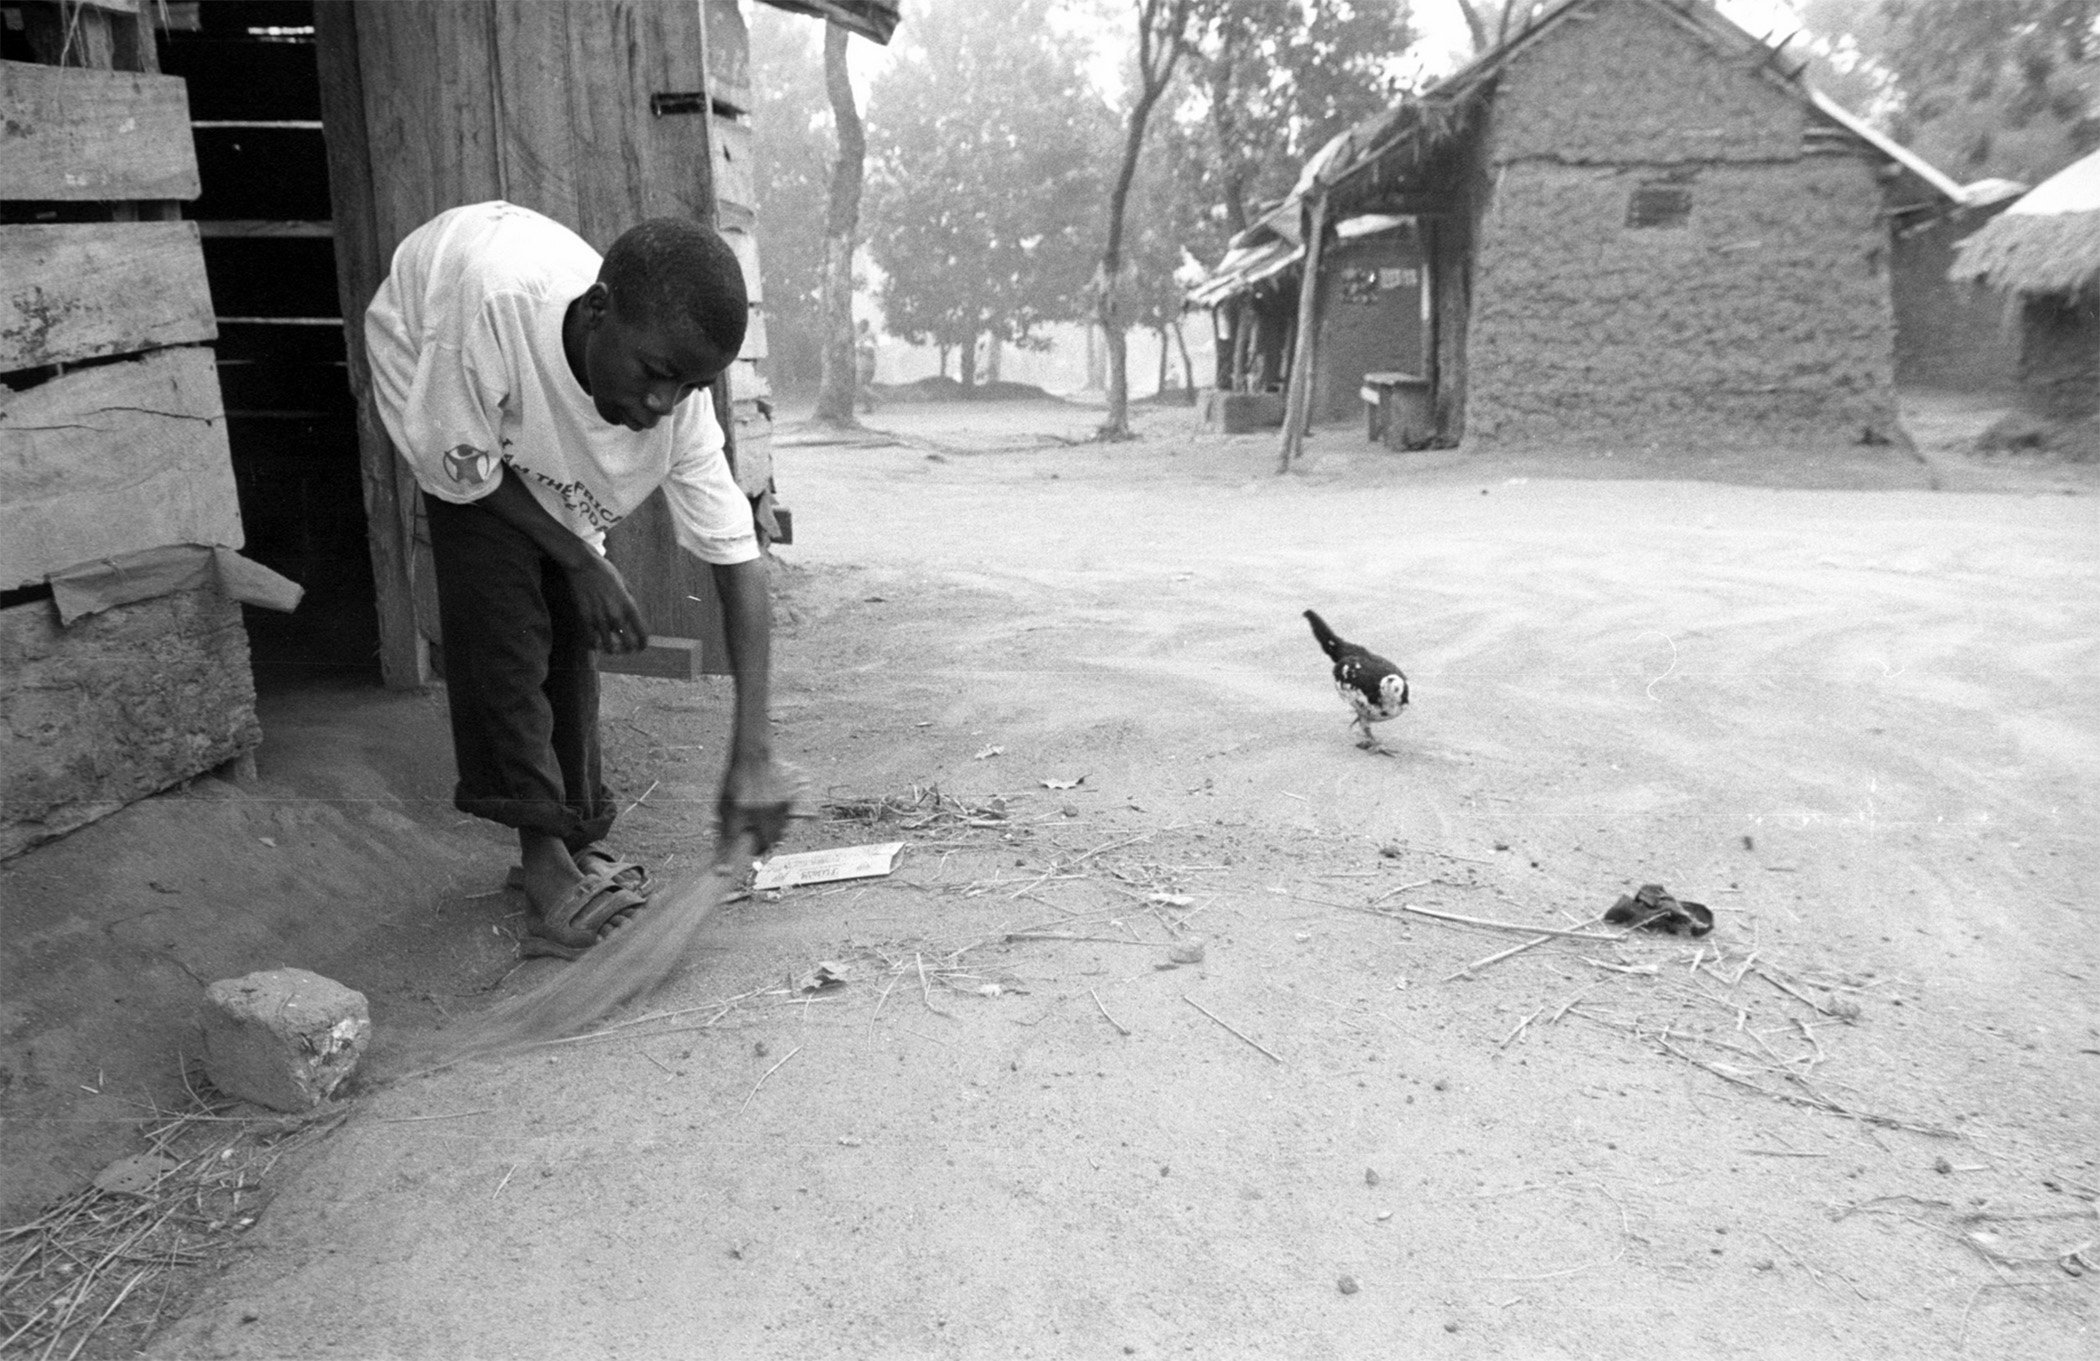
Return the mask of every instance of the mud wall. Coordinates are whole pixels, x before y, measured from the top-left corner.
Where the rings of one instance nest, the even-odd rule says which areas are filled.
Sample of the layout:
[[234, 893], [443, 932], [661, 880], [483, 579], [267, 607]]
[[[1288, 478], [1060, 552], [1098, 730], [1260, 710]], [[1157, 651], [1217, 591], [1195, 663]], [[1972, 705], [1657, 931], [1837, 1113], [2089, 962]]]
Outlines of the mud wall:
[[1325, 280], [1315, 376], [1315, 420], [1362, 419], [1365, 407], [1358, 392], [1366, 372], [1399, 371], [1426, 377], [1421, 299], [1424, 271], [1421, 249], [1412, 232], [1395, 232], [1335, 246], [1321, 267]]
[[1893, 387], [1894, 321], [1889, 286], [1889, 245], [1874, 167], [1850, 152], [1805, 152], [1806, 108], [1758, 73], [1756, 51], [1718, 53], [1651, 0], [1618, 0], [1565, 21], [1502, 73], [1487, 131], [1490, 190], [1478, 226], [1469, 346], [1467, 437], [1502, 443], [1547, 442], [1608, 445], [1849, 443], [1899, 439]]
[[2018, 311], [2000, 290], [1948, 279], [1954, 244], [1982, 226], [1994, 213], [1950, 216], [1920, 229], [1898, 234], [1894, 245], [1893, 296], [1897, 333], [1895, 376], [1899, 385], [1983, 393], [2011, 393], [2017, 385]]
[[2019, 361], [2019, 377], [2029, 403], [2043, 415], [2058, 419], [2078, 419], [2100, 412], [2100, 297], [2077, 298], [2063, 294], [2026, 296], [2022, 301], [2022, 340]]

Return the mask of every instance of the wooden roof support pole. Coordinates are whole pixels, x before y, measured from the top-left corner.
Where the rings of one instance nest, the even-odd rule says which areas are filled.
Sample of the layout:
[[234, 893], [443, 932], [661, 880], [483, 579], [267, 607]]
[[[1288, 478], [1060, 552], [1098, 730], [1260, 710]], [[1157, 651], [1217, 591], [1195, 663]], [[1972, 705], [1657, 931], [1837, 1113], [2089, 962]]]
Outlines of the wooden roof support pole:
[[1309, 421], [1318, 324], [1319, 273], [1328, 208], [1326, 189], [1316, 183], [1309, 194], [1303, 212], [1305, 250], [1297, 309], [1295, 336], [1278, 473], [1288, 472], [1300, 453]]
[[339, 298], [345, 322], [348, 378], [358, 409], [358, 431], [369, 550], [374, 570], [382, 680], [389, 689], [417, 689], [431, 679], [428, 645], [418, 628], [413, 601], [415, 483], [399, 461], [375, 407], [363, 335], [364, 309], [390, 264], [380, 249], [355, 12], [350, 0], [318, 0], [315, 9], [320, 86], [330, 179]]

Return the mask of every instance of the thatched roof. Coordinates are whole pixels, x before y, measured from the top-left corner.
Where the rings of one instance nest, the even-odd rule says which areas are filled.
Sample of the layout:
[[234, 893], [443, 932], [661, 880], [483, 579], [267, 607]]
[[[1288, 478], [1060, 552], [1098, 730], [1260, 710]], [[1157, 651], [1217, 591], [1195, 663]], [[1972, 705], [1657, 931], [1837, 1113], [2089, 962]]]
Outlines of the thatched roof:
[[2041, 184], [1988, 224], [1958, 244], [1951, 278], [1984, 280], [1997, 287], [2028, 294], [2073, 293], [2100, 288], [2100, 152], [2091, 153]]

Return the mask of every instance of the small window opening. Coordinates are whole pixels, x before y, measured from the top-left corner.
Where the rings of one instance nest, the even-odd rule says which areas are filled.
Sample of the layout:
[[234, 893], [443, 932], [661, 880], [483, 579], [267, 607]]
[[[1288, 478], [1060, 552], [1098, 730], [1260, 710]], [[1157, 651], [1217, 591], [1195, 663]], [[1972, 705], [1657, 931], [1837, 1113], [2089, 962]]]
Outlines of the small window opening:
[[1644, 185], [1635, 189], [1630, 197], [1626, 221], [1628, 228], [1663, 228], [1683, 226], [1687, 222], [1691, 208], [1691, 192], [1689, 188], [1671, 185]]

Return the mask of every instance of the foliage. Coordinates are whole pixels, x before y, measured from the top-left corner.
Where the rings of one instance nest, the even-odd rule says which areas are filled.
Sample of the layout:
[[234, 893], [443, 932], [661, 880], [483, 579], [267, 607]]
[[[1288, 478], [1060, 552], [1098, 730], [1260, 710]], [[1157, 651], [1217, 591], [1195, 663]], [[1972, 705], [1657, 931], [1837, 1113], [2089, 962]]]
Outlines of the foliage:
[[1138, 166], [1129, 203], [1131, 219], [1125, 238], [1125, 298], [1128, 323], [1156, 331], [1174, 326], [1182, 311], [1188, 260], [1213, 261], [1223, 254], [1227, 235], [1203, 200], [1205, 166], [1202, 130], [1162, 120]]
[[758, 221], [772, 377], [784, 387], [812, 384], [818, 375], [822, 324], [820, 308], [828, 186], [833, 139], [832, 120], [824, 88], [821, 48], [824, 24], [764, 6], [750, 7], [752, 114], [757, 181], [759, 185]]
[[887, 330], [908, 340], [959, 349], [967, 358], [980, 335], [1029, 348], [1043, 343], [1035, 334], [1044, 324], [1083, 314], [1089, 265], [1087, 244], [1097, 218], [1103, 145], [1111, 133], [1106, 109], [1085, 78], [1081, 50], [1046, 23], [1051, 0], [1018, 0], [1010, 6], [950, 0], [914, 15], [915, 47], [900, 54], [877, 81], [870, 95], [868, 251], [884, 275], [879, 290]]
[[2100, 144], [2100, 0], [1808, 0], [1800, 8], [1823, 61], [1853, 82], [1853, 89], [1831, 91], [1857, 108], [1863, 86], [1875, 96], [1865, 111], [1881, 113], [1890, 133], [1960, 180], [1999, 176], [2035, 183]]
[[1262, 202], [1280, 199], [1290, 188], [1303, 161], [1330, 138], [1360, 120], [1392, 105], [1401, 93], [1398, 59], [1414, 41], [1409, 0], [1198, 0], [1188, 79], [1192, 98], [1180, 112], [1182, 120], [1199, 122], [1209, 131], [1204, 183], [1229, 232], [1243, 230]]

